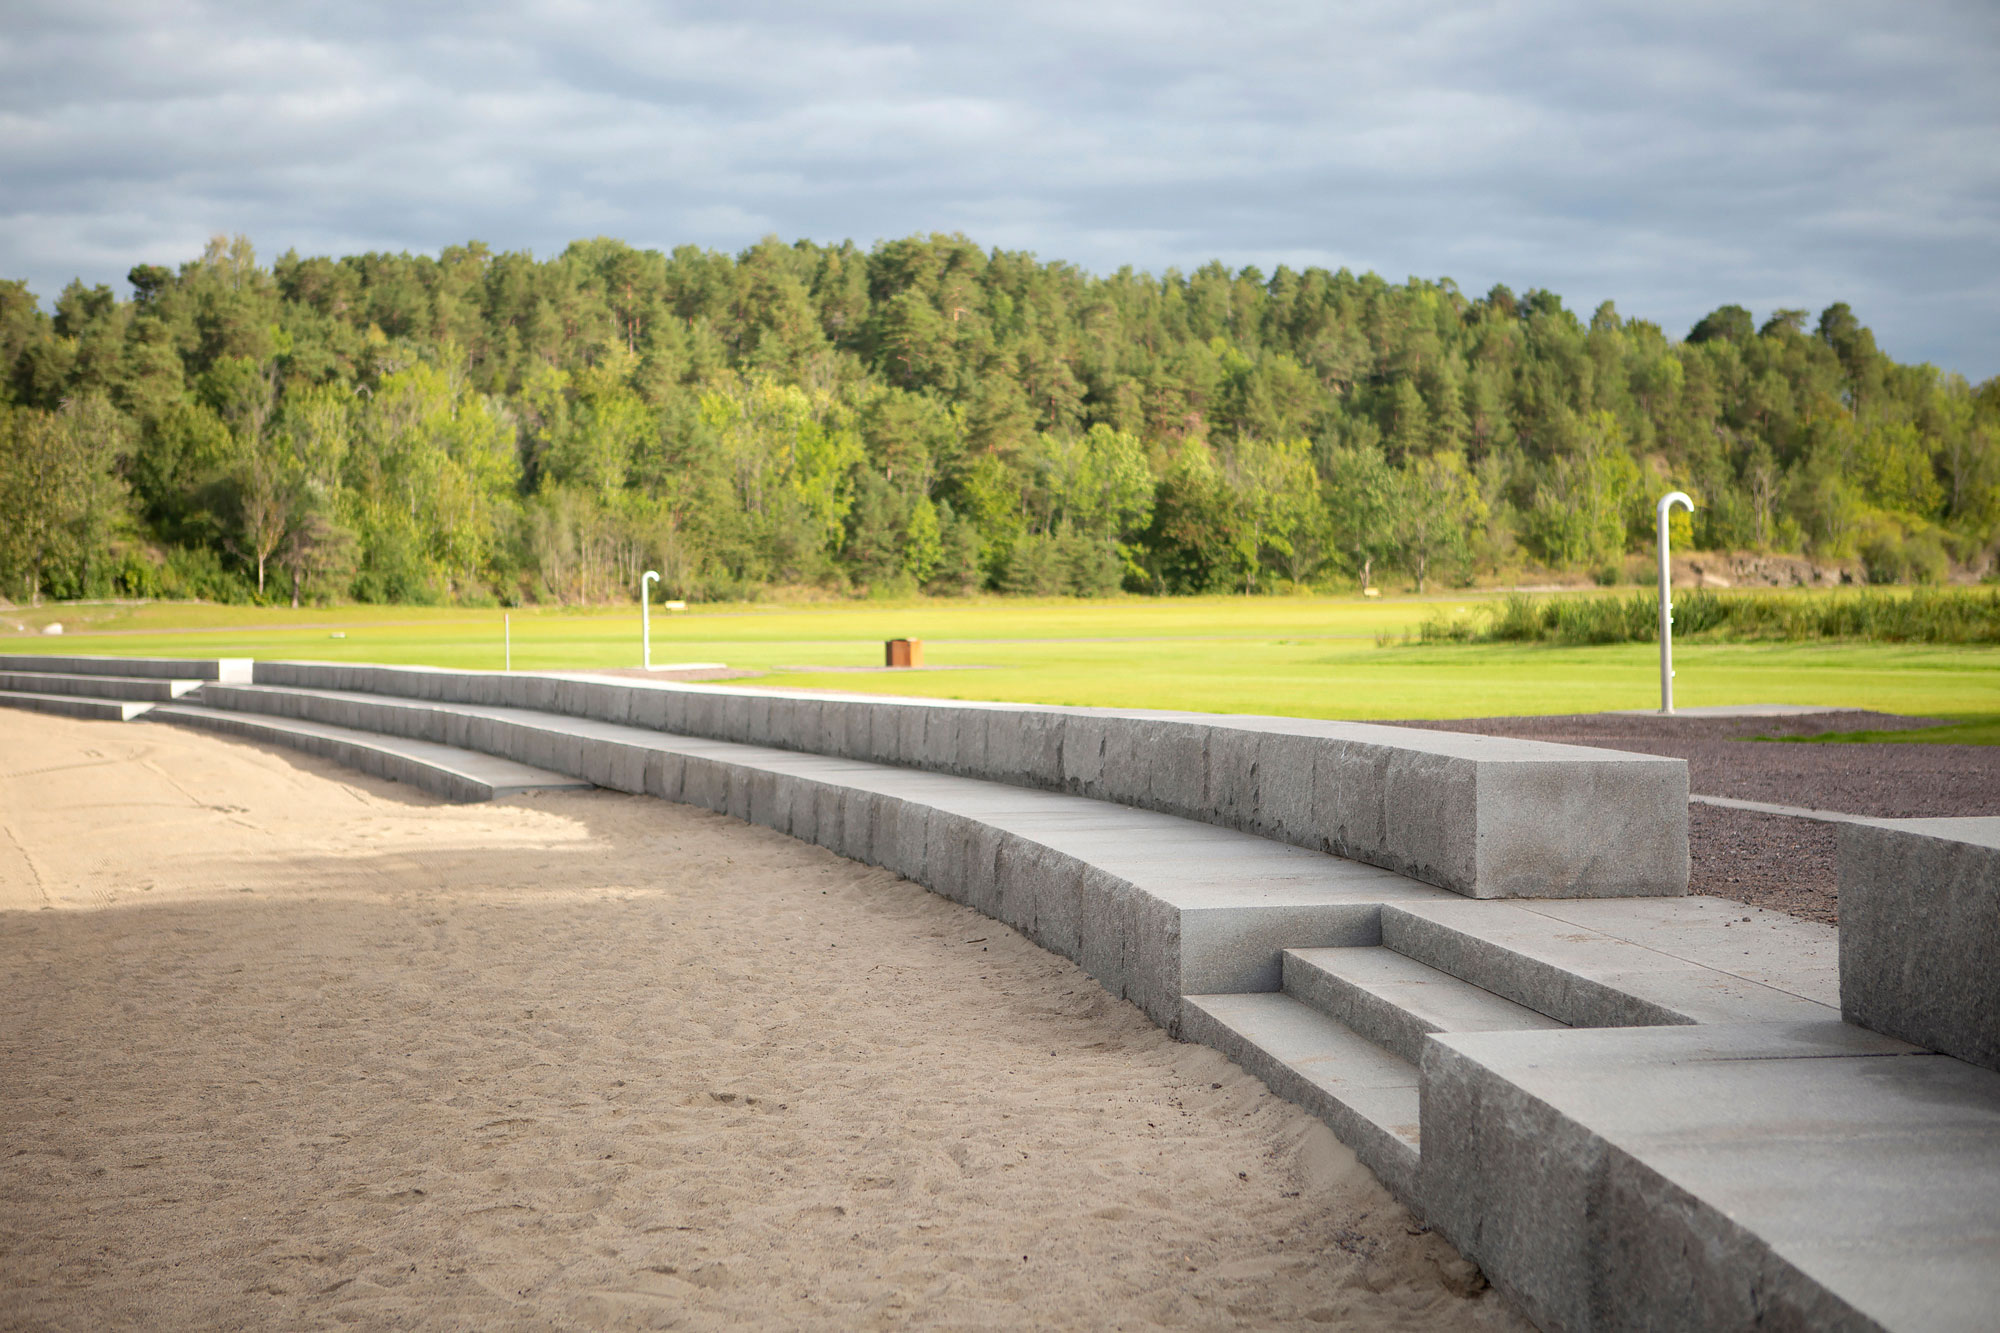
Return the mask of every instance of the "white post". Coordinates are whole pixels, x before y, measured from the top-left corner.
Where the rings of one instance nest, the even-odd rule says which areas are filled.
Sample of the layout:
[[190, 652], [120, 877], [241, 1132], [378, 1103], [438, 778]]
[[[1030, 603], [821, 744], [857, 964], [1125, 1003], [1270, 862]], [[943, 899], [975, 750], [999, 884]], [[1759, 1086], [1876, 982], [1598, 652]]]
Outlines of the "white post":
[[504, 669], [511, 673], [511, 614], [503, 614]]
[[1661, 690], [1661, 715], [1671, 715], [1673, 711], [1671, 648], [1672, 619], [1670, 593], [1669, 514], [1672, 507], [1678, 504], [1692, 514], [1694, 507], [1691, 498], [1684, 493], [1676, 491], [1665, 496], [1658, 502], [1657, 515], [1659, 577], [1659, 623]]
[[659, 580], [661, 576], [656, 571], [647, 571], [642, 575], [641, 586], [642, 618], [642, 664], [645, 670], [651, 670], [650, 649], [650, 605], [648, 591], [650, 582]]

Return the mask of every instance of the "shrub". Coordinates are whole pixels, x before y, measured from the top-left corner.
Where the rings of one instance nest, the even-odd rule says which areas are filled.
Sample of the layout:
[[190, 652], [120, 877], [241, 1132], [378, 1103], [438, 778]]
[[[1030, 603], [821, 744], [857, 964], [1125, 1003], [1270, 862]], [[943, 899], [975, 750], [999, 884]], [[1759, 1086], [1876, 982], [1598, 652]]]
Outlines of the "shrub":
[[[2000, 643], [2000, 589], [1918, 587], [1905, 595], [1871, 590], [1831, 594], [1725, 594], [1703, 589], [1682, 592], [1672, 602], [1676, 638], [1701, 635], [1746, 640], [1862, 639], [1889, 642], [1956, 644]], [[1511, 642], [1579, 645], [1657, 641], [1657, 595], [1640, 592], [1627, 597], [1554, 596], [1545, 599], [1517, 593], [1483, 609], [1485, 626], [1465, 616], [1435, 615], [1422, 623], [1415, 638], [1422, 642]]]

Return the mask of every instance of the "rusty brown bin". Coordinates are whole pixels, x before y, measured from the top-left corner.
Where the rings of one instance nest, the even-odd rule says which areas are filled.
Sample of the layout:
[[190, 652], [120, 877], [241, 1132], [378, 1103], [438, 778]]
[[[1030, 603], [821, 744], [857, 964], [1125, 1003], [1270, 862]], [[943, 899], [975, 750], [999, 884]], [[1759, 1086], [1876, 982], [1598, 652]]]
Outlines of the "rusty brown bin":
[[885, 642], [885, 665], [892, 668], [906, 668], [921, 667], [923, 663], [923, 644], [921, 640], [907, 639], [893, 639]]

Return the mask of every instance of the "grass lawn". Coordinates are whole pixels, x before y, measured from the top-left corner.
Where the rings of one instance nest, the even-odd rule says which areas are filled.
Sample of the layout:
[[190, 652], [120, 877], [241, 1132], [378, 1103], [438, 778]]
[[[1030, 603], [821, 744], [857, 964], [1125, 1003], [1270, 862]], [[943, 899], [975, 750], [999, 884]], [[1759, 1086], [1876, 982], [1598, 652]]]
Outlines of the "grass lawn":
[[[767, 672], [756, 684], [862, 692], [1346, 718], [1444, 717], [1573, 712], [1657, 706], [1657, 655], [1651, 644], [1568, 647], [1484, 644], [1377, 647], [1377, 633], [1399, 634], [1441, 607], [1473, 606], [1488, 594], [1436, 598], [1243, 598], [869, 602], [719, 606], [653, 614], [654, 662], [711, 661]], [[151, 604], [49, 607], [0, 613], [0, 650], [160, 656], [244, 656], [409, 663], [485, 669], [502, 666], [502, 616], [511, 616], [515, 669], [555, 669], [638, 665], [638, 610], [520, 608], [513, 611], [360, 606], [300, 609]], [[1806, 703], [1948, 717], [1965, 723], [1959, 742], [2000, 740], [2000, 649], [1847, 643], [1741, 644], [1684, 641], [1676, 645], [1677, 704]], [[881, 641], [892, 636], [925, 639], [927, 665], [960, 669], [892, 673], [825, 670], [881, 665]], [[17, 622], [31, 630], [51, 620], [65, 623], [62, 638], [4, 631]]]

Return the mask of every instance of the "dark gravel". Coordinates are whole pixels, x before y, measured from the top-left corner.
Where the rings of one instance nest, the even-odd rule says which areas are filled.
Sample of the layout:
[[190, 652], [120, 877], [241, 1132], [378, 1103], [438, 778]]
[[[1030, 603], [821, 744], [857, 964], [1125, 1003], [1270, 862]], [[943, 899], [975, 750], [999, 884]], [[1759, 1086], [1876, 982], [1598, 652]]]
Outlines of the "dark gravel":
[[[1934, 720], [1856, 710], [1777, 718], [1715, 718], [1606, 714], [1412, 721], [1400, 725], [1563, 742], [1684, 758], [1689, 764], [1691, 792], [1887, 818], [2000, 814], [2000, 747], [1889, 743], [1804, 745], [1755, 740], [1761, 736], [1801, 736], [1861, 730], [1913, 730], [1937, 724]], [[1836, 827], [1815, 821], [1697, 805], [1690, 806], [1691, 892], [1713, 894], [1830, 923], [1837, 922]]]

